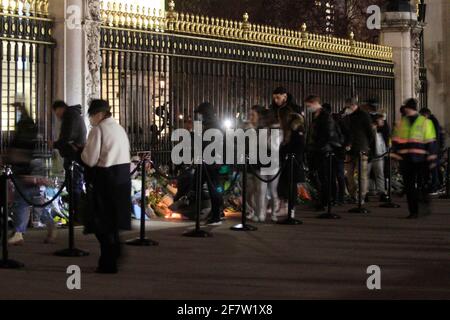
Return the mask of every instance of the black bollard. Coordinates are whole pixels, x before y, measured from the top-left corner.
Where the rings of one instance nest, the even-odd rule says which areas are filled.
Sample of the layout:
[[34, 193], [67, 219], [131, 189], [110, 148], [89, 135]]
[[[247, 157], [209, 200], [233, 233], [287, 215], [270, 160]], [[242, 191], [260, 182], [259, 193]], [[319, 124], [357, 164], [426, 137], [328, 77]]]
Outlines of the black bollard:
[[303, 222], [299, 220], [295, 219], [295, 195], [296, 191], [294, 188], [294, 175], [295, 155], [291, 153], [288, 157], [289, 165], [289, 185], [288, 208], [288, 218], [283, 221], [278, 222], [278, 224], [283, 225], [299, 225], [303, 224]]
[[[320, 219], [331, 219], [336, 220], [341, 218], [339, 215], [332, 213], [332, 203], [331, 199], [332, 191], [332, 183], [333, 183], [332, 179], [333, 175], [332, 176], [333, 168], [333, 158], [335, 155], [331, 152], [327, 153], [328, 165], [328, 187], [327, 208], [327, 213], [322, 214], [317, 217]], [[333, 182], [336, 184], [336, 181]]]
[[446, 171], [445, 186], [446, 190], [445, 194], [440, 196], [439, 198], [442, 199], [450, 199], [450, 148], [447, 148], [447, 164]]
[[73, 188], [74, 172], [76, 165], [73, 161], [70, 167], [67, 184], [68, 190], [70, 190], [69, 195], [69, 213], [68, 234], [69, 240], [68, 238], [69, 248], [65, 249], [55, 252], [55, 256], [66, 257], [84, 257], [90, 254], [86, 251], [82, 250], [75, 247], [74, 217], [75, 209], [74, 207]]
[[140, 228], [140, 234], [139, 238], [133, 239], [125, 242], [127, 245], [134, 246], [158, 246], [159, 243], [150, 239], [146, 238], [146, 208], [146, 167], [147, 161], [144, 157], [141, 164], [141, 177], [142, 181], [141, 188], [141, 205]]
[[381, 208], [398, 208], [402, 207], [400, 205], [393, 202], [392, 197], [392, 164], [391, 153], [391, 149], [389, 149], [387, 160], [388, 162], [388, 188], [387, 192], [388, 192], [386, 201], [387, 202], [380, 205]]
[[197, 238], [207, 238], [212, 237], [212, 234], [209, 232], [201, 229], [200, 223], [201, 205], [202, 200], [203, 178], [202, 180], [203, 174], [203, 164], [197, 164], [195, 172], [196, 198], [196, 222], [195, 229], [186, 232], [182, 235], [186, 237]]
[[247, 186], [248, 164], [248, 159], [246, 155], [244, 162], [243, 168], [242, 187], [242, 205], [241, 224], [236, 225], [230, 228], [231, 230], [236, 231], [255, 231], [258, 229], [257, 228], [251, 225], [247, 224]]
[[371, 212], [368, 209], [364, 208], [362, 202], [363, 201], [362, 197], [362, 157], [366, 154], [362, 152], [361, 152], [359, 156], [358, 163], [358, 189], [359, 187], [358, 194], [358, 207], [353, 209], [349, 210], [349, 213], [358, 213], [367, 214]]
[[1, 204], [2, 224], [2, 258], [0, 261], [0, 269], [19, 269], [24, 267], [23, 263], [13, 260], [9, 259], [8, 244], [8, 182], [9, 168], [5, 167], [3, 172], [0, 178], [1, 186], [0, 184], [1, 192]]

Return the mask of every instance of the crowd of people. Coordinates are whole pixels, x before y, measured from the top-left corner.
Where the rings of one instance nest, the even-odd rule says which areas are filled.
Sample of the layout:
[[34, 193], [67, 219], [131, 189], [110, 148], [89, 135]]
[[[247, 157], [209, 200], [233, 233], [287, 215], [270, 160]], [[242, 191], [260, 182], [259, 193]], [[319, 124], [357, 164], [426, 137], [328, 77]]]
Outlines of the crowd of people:
[[[251, 107], [248, 119], [242, 126], [245, 130], [278, 129], [282, 132], [279, 142], [268, 140], [264, 150], [278, 151], [280, 156], [279, 167], [281, 174], [259, 178], [264, 167], [260, 164], [249, 164], [252, 173], [247, 180], [247, 204], [248, 218], [255, 222], [266, 222], [268, 215], [273, 222], [286, 215], [287, 202], [291, 193], [297, 193], [298, 185], [309, 181], [318, 192], [313, 208], [319, 212], [324, 211], [328, 205], [341, 206], [347, 203], [363, 205], [376, 195], [381, 203], [391, 201], [387, 189], [389, 169], [387, 157], [397, 160], [396, 164], [403, 177], [404, 185], [402, 192], [408, 197], [409, 211], [409, 218], [418, 218], [421, 213], [425, 214], [429, 212], [429, 196], [438, 192], [442, 187], [443, 181], [440, 169], [445, 144], [443, 130], [429, 109], [419, 109], [417, 99], [408, 99], [401, 108], [402, 117], [395, 128], [391, 129], [385, 111], [374, 98], [361, 103], [355, 98], [346, 99], [344, 109], [334, 112], [331, 104], [323, 103], [320, 97], [312, 95], [305, 99], [303, 108], [298, 105], [292, 95], [283, 87], [273, 90], [273, 103], [268, 107], [256, 105]], [[212, 211], [208, 225], [220, 225], [223, 200], [213, 186], [219, 183], [214, 176], [208, 185], [213, 198]], [[208, 104], [203, 104], [196, 110], [209, 124], [207, 128], [220, 128], [212, 106]], [[293, 171], [284, 169], [289, 156], [295, 157], [295, 165]]]
[[[419, 109], [416, 99], [408, 99], [401, 108], [402, 117], [392, 132], [381, 106], [374, 99], [361, 103], [355, 98], [346, 99], [344, 108], [338, 112], [318, 96], [311, 95], [306, 98], [302, 107], [297, 104], [293, 96], [283, 87], [273, 90], [271, 106], [252, 106], [248, 113], [248, 119], [243, 125], [244, 130], [278, 130], [282, 133], [275, 139], [269, 134], [265, 143], [265, 149], [279, 154], [279, 166], [271, 175], [260, 177], [265, 166], [261, 163], [251, 164], [247, 182], [247, 217], [255, 222], [277, 221], [286, 214], [287, 203], [300, 184], [310, 181], [317, 191], [314, 207], [316, 211], [324, 211], [326, 206], [369, 201], [370, 195], [379, 197], [379, 201], [389, 201], [386, 186], [387, 165], [385, 160], [388, 155], [398, 161], [404, 184], [404, 193], [408, 196], [409, 218], [415, 218], [428, 213], [429, 194], [437, 192], [443, 184], [439, 169], [445, 141], [441, 126], [429, 109]], [[103, 100], [93, 100], [88, 111], [91, 128], [88, 134], [81, 106], [68, 106], [64, 101], [58, 101], [53, 104], [54, 115], [62, 122], [59, 139], [51, 144], [63, 157], [70, 192], [76, 211], [83, 191], [88, 195], [90, 210], [89, 223], [100, 244], [101, 252], [98, 267], [100, 273], [117, 273], [117, 261], [120, 256], [119, 230], [129, 230], [131, 226], [131, 214], [130, 145], [126, 131], [113, 119], [108, 102]], [[10, 164], [17, 179], [17, 186], [27, 198], [40, 198], [39, 186], [45, 184], [44, 180], [36, 178], [42, 165], [32, 155], [38, 130], [22, 102], [13, 104], [19, 114], [14, 137], [8, 151], [3, 157], [3, 163]], [[224, 204], [223, 194], [218, 191], [219, 180], [218, 165], [209, 164], [204, 166], [202, 181], [207, 184], [211, 202], [211, 210], [206, 224], [214, 226], [222, 224]], [[23, 197], [14, 192], [14, 232], [9, 241], [12, 246], [23, 244], [29, 217], [29, 206]], [[203, 121], [203, 129], [221, 129], [213, 106], [209, 103], [202, 103], [195, 110], [196, 119]], [[47, 243], [54, 243], [55, 235], [54, 223], [46, 210], [40, 217], [48, 227]], [[290, 170], [286, 170], [288, 161], [296, 162]]]

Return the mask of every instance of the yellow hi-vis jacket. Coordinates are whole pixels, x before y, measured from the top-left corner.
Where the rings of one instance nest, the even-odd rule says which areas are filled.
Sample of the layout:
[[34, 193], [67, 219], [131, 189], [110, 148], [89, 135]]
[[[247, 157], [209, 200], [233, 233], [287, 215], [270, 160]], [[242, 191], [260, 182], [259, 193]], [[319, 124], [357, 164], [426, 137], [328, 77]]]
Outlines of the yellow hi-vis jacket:
[[417, 119], [411, 125], [411, 120], [407, 117], [403, 117], [396, 127], [393, 134], [392, 141], [392, 157], [399, 160], [403, 160], [415, 162], [434, 161], [437, 157], [436, 131], [432, 121], [423, 116], [419, 115]]

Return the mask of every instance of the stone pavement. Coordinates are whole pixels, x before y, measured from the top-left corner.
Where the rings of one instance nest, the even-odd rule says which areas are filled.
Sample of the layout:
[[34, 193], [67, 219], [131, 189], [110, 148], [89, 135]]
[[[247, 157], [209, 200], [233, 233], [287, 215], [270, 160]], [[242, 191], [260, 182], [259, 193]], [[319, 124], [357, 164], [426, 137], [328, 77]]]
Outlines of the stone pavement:
[[[403, 209], [380, 209], [376, 203], [370, 204], [373, 213], [366, 215], [349, 214], [346, 207], [335, 210], [343, 216], [343, 220], [329, 221], [315, 219], [315, 213], [299, 210], [298, 214], [305, 224], [301, 226], [259, 225], [259, 231], [248, 233], [233, 232], [228, 228], [238, 221], [228, 221], [223, 226], [213, 229], [214, 237], [209, 239], [194, 239], [182, 237], [182, 233], [191, 223], [172, 223], [152, 221], [150, 229], [151, 238], [160, 242], [160, 246], [147, 248], [126, 247], [126, 256], [120, 275], [99, 275], [94, 273], [99, 250], [94, 237], [81, 235], [81, 230], [77, 230], [77, 246], [90, 251], [91, 255], [85, 258], [59, 258], [52, 255], [53, 251], [66, 247], [66, 232], [61, 232], [57, 245], [42, 245], [45, 231], [32, 231], [26, 234], [26, 246], [11, 248], [11, 257], [27, 264], [24, 270], [0, 270], [0, 299], [246, 299], [450, 299], [450, 201], [434, 201], [433, 215], [419, 220], [407, 220], [399, 218], [406, 216], [405, 204], [399, 200]], [[66, 286], [66, 268], [73, 264], [79, 265], [82, 271], [82, 289], [78, 291], [69, 291]], [[380, 265], [382, 290], [378, 291], [369, 291], [366, 286], [367, 275], [366, 270], [369, 265]], [[124, 239], [136, 236], [134, 232], [124, 234]]]

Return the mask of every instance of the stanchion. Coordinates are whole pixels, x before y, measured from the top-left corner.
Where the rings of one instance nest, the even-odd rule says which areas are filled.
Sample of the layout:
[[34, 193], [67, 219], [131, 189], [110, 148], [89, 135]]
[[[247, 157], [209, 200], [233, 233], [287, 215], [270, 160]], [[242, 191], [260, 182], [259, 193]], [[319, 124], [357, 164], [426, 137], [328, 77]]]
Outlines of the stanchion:
[[367, 214], [371, 212], [368, 209], [364, 208], [362, 202], [363, 202], [362, 187], [362, 157], [365, 155], [362, 151], [359, 156], [358, 163], [358, 207], [353, 209], [349, 210], [349, 213], [358, 213]]
[[398, 208], [402, 207], [400, 205], [393, 202], [392, 197], [392, 164], [391, 153], [391, 149], [389, 149], [388, 154], [387, 160], [388, 162], [388, 186], [386, 203], [381, 204], [380, 207], [383, 208]]
[[1, 186], [1, 203], [2, 225], [2, 258], [0, 261], [0, 269], [19, 269], [24, 267], [23, 263], [13, 260], [9, 259], [8, 244], [8, 184], [9, 168], [5, 167], [2, 173], [0, 178]]
[[197, 238], [207, 238], [212, 237], [212, 234], [209, 232], [201, 229], [200, 222], [201, 204], [202, 200], [201, 193], [202, 195], [203, 184], [202, 180], [203, 172], [203, 164], [198, 164], [195, 172], [196, 198], [196, 222], [195, 229], [186, 232], [182, 235], [186, 237]]
[[248, 159], [246, 155], [244, 162], [243, 168], [242, 185], [242, 205], [241, 224], [236, 225], [230, 228], [233, 231], [255, 231], [258, 229], [257, 228], [251, 225], [247, 224], [247, 185], [248, 163]]
[[[332, 173], [333, 169], [333, 160], [334, 154], [330, 152], [330, 153], [327, 154], [328, 162], [328, 186], [327, 207], [327, 213], [322, 214], [318, 216], [318, 219], [335, 219], [333, 220], [341, 219], [341, 216], [340, 216], [336, 214], [332, 213], [332, 203], [331, 199], [332, 191], [332, 185], [333, 181], [332, 177], [333, 177]], [[333, 182], [336, 183], [336, 181]]]
[[450, 199], [450, 148], [447, 148], [447, 163], [446, 172], [446, 176], [445, 180], [446, 180], [445, 184], [446, 190], [445, 194], [440, 196], [439, 198], [442, 199]]
[[295, 219], [295, 199], [294, 176], [294, 172], [295, 156], [292, 154], [290, 154], [288, 159], [289, 163], [289, 185], [288, 208], [288, 215], [287, 219], [284, 220], [277, 223], [277, 224], [284, 225], [299, 225], [303, 224], [303, 222], [299, 220]]
[[74, 219], [75, 208], [74, 203], [74, 182], [73, 184], [74, 176], [74, 172], [76, 165], [73, 161], [70, 167], [67, 184], [69, 196], [69, 206], [68, 229], [68, 237], [69, 237], [68, 241], [69, 247], [65, 249], [55, 252], [55, 256], [66, 257], [84, 257], [90, 254], [86, 251], [82, 250], [75, 247]]
[[140, 228], [140, 235], [138, 238], [127, 241], [126, 240], [126, 244], [132, 246], [158, 246], [159, 243], [150, 239], [146, 238], [146, 198], [146, 166], [147, 162], [144, 157], [141, 164], [141, 205]]

